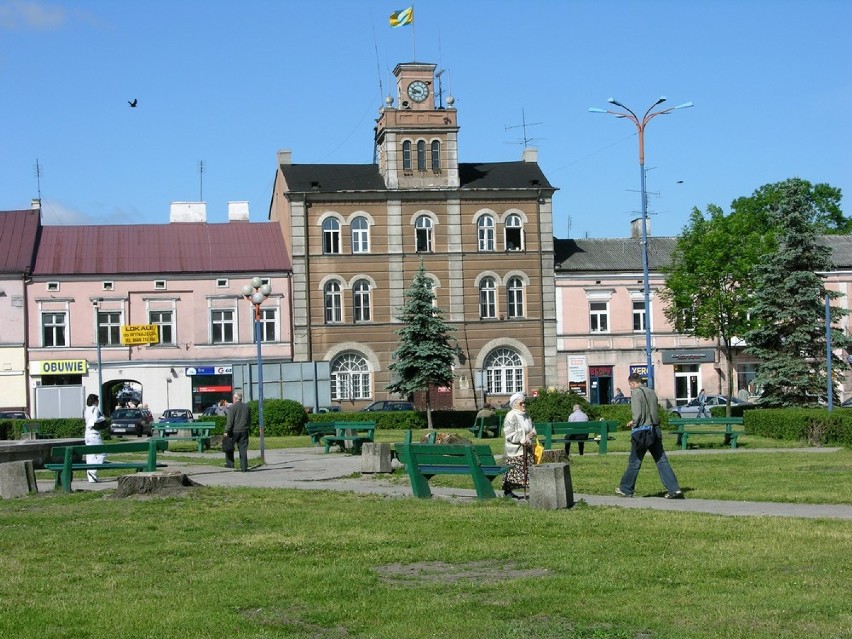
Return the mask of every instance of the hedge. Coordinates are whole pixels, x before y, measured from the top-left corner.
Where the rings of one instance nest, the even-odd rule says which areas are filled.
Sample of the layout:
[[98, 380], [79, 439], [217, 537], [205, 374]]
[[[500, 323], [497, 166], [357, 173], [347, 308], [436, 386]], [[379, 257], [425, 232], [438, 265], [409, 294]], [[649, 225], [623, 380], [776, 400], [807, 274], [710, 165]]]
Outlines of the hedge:
[[797, 441], [804, 441], [811, 445], [835, 445], [852, 446], [852, 410], [841, 408], [829, 411], [825, 408], [786, 408], [772, 409], [766, 408], [749, 410], [744, 413], [744, 427], [747, 434], [759, 435], [782, 440]]

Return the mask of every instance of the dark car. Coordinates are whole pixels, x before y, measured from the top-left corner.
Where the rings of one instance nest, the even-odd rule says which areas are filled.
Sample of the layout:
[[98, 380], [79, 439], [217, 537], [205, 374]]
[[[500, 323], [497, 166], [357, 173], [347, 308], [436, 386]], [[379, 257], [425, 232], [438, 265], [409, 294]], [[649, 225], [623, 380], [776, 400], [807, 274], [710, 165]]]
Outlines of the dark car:
[[[699, 401], [697, 397], [691, 400], [688, 404], [672, 408], [671, 415], [680, 418], [697, 418], [700, 410]], [[705, 399], [706, 413], [709, 418], [711, 407], [724, 406], [727, 404], [727, 397], [723, 395], [715, 395], [707, 394]], [[754, 405], [749, 402], [745, 402], [735, 397], [731, 397], [731, 406], [749, 407]]]
[[340, 406], [329, 406], [319, 407], [317, 412], [320, 414], [326, 413], [341, 412]]
[[362, 410], [369, 412], [400, 411], [414, 411], [416, 410], [413, 403], [405, 401], [387, 400], [383, 400], [374, 402]]
[[0, 411], [0, 419], [30, 419], [29, 415], [23, 411]]
[[149, 422], [144, 410], [136, 408], [119, 408], [114, 410], [110, 418], [110, 432], [115, 435], [124, 435], [128, 434], [140, 437], [144, 434], [150, 436], [152, 433], [151, 423]]
[[204, 409], [201, 416], [215, 416], [219, 413], [217, 412], [218, 404], [213, 404]]

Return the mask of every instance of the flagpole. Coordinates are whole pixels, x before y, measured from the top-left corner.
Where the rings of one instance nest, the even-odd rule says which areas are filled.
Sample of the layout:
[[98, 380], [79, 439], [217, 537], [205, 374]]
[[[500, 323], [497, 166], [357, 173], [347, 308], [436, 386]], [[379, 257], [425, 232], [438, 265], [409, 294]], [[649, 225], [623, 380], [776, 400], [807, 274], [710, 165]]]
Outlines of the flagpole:
[[411, 7], [412, 13], [412, 20], [411, 24], [412, 28], [412, 35], [413, 57], [413, 61], [416, 62], [416, 23], [414, 19], [416, 15], [414, 8], [415, 5], [412, 3]]

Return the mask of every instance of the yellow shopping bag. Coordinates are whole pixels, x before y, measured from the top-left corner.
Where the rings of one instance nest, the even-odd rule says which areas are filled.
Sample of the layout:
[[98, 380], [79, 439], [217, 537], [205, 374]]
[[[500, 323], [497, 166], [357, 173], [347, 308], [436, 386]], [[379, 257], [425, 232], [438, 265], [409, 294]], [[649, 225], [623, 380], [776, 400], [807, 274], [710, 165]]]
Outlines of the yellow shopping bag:
[[534, 443], [533, 452], [534, 460], [535, 464], [540, 464], [542, 460], [544, 449], [545, 451], [544, 447], [537, 438]]

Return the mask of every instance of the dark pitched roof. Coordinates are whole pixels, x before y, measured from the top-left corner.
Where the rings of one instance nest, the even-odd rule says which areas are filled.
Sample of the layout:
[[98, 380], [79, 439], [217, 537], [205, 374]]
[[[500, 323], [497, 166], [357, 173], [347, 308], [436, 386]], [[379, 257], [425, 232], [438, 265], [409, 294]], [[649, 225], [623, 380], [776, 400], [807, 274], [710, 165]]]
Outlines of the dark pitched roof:
[[29, 271], [33, 264], [35, 255], [35, 250], [40, 228], [40, 210], [16, 210], [0, 212], [0, 273], [24, 273]]
[[238, 272], [252, 272], [259, 274], [290, 271], [291, 264], [278, 223], [231, 222], [223, 224], [191, 223], [176, 223], [157, 225], [47, 226], [43, 228], [34, 270], [34, 275], [150, 274], [183, 273], [227, 274]]
[[[377, 164], [282, 164], [280, 167], [290, 190], [294, 192], [318, 192], [327, 193], [341, 191], [388, 191]], [[553, 189], [537, 163], [523, 162], [505, 162], [503, 163], [459, 163], [460, 184], [462, 189]]]
[[[555, 259], [555, 268], [557, 272], [615, 271], [642, 271], [642, 259], [641, 240], [637, 238], [607, 238], [603, 239], [555, 239], [554, 245]], [[649, 270], [655, 270], [669, 264], [677, 241], [677, 237], [648, 237], [648, 254]]]
[[[642, 271], [641, 240], [636, 238], [578, 239], [554, 239], [555, 267], [556, 272], [617, 271]], [[826, 235], [818, 237], [818, 242], [832, 250], [831, 258], [836, 269], [852, 268], [852, 236], [844, 235]], [[678, 237], [649, 237], [649, 269], [653, 271], [671, 263], [672, 255], [677, 243]]]

